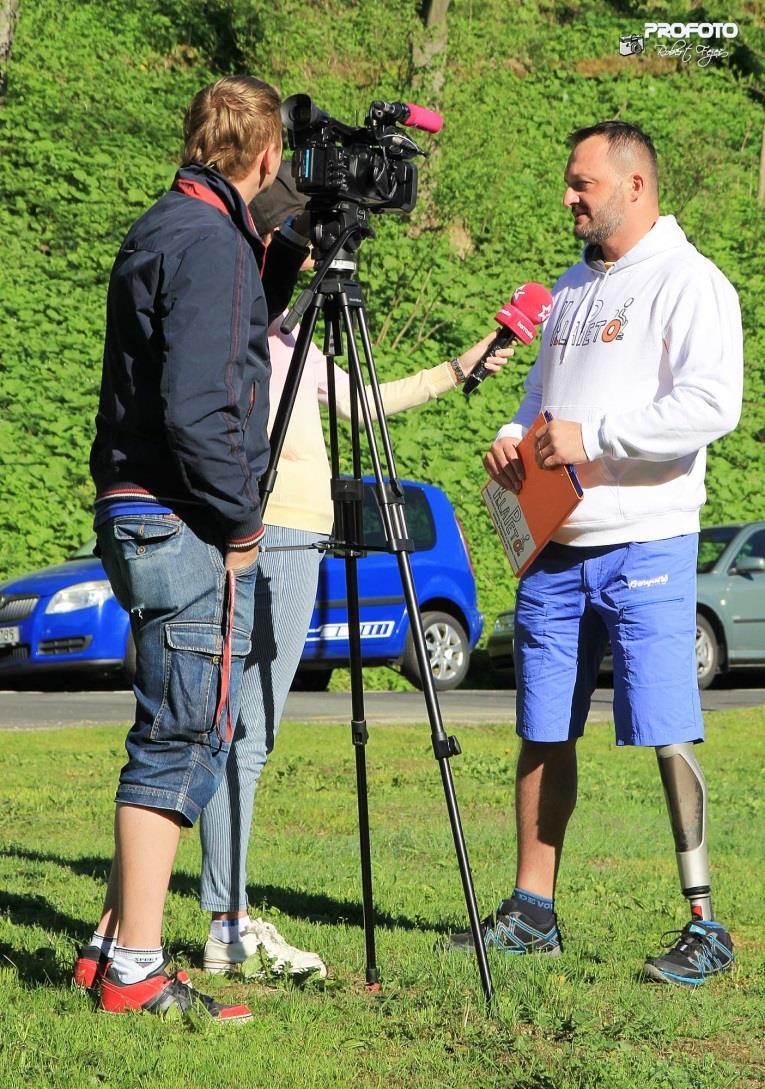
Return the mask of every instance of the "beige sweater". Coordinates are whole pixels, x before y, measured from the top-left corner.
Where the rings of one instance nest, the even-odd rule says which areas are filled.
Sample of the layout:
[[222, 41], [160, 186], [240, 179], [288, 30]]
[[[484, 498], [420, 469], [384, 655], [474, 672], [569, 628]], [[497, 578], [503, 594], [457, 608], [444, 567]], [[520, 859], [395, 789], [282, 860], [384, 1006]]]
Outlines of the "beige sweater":
[[[316, 346], [311, 344], [277, 470], [277, 481], [266, 510], [265, 523], [269, 525], [326, 533], [331, 532], [334, 516], [330, 492], [330, 469], [325, 443], [319, 406], [328, 404], [326, 358]], [[456, 385], [452, 369], [447, 362], [402, 379], [380, 384], [386, 416], [433, 400]], [[269, 393], [270, 402], [269, 433], [278, 408], [295, 342], [294, 336], [280, 333], [279, 327], [283, 319], [279, 316], [268, 329], [272, 371]], [[334, 369], [337, 413], [344, 419], [350, 419], [350, 381], [347, 373], [336, 365]]]

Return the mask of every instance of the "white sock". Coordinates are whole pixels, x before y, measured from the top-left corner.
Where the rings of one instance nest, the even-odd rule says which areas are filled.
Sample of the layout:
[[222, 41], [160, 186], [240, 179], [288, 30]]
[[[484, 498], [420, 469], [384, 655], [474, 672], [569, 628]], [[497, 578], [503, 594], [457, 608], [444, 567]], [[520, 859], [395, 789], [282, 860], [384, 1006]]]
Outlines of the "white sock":
[[248, 913], [247, 915], [240, 917], [237, 921], [239, 925], [239, 939], [241, 940], [251, 927], [252, 921]]
[[116, 945], [114, 951], [111, 971], [116, 975], [120, 983], [125, 984], [137, 983], [145, 979], [153, 972], [162, 966], [165, 956], [163, 949], [138, 949], [128, 948]]
[[92, 946], [98, 947], [104, 956], [112, 959], [117, 940], [116, 936], [107, 936], [95, 930], [89, 943]]
[[246, 927], [241, 924], [249, 924], [249, 917], [246, 916], [240, 919], [222, 919], [212, 920], [210, 928], [210, 937], [214, 938], [226, 944], [231, 944], [239, 941]]

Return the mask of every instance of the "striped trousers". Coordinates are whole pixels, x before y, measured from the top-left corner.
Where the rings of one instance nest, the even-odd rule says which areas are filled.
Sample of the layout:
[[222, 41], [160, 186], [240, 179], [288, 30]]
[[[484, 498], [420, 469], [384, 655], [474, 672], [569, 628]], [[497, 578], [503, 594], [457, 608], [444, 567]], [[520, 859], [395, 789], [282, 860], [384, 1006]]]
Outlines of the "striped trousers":
[[[200, 899], [202, 909], [213, 912], [246, 911], [246, 858], [257, 783], [274, 743], [289, 690], [299, 663], [315, 600], [321, 554], [313, 548], [298, 551], [264, 552], [260, 559], [255, 594], [255, 617], [251, 652], [246, 661], [241, 686], [240, 712], [224, 776], [215, 795], [202, 812], [200, 827], [203, 854]], [[268, 526], [262, 543], [269, 547], [311, 544], [323, 535], [311, 532]]]

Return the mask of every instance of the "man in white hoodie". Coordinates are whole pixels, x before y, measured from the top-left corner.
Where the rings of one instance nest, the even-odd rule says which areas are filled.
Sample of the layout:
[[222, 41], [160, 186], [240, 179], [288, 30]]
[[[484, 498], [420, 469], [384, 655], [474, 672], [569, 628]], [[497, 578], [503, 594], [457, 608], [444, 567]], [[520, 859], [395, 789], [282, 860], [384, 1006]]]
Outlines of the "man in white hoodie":
[[[611, 120], [571, 134], [563, 203], [573, 214], [575, 236], [586, 243], [582, 259], [557, 281], [539, 355], [526, 381], [526, 395], [511, 422], [502, 427], [484, 462], [488, 474], [516, 493], [523, 487], [523, 467], [516, 451], [518, 441], [544, 407], [554, 419], [536, 431], [536, 458], [543, 467], [576, 464], [584, 499], [520, 581], [516, 605], [517, 730], [522, 740], [516, 780], [518, 863], [515, 890], [483, 924], [485, 943], [509, 953], [562, 951], [554, 908], [554, 891], [566, 827], [576, 802], [576, 742], [583, 732], [601, 658], [609, 640], [614, 660], [614, 714], [617, 744], [655, 746], [671, 820], [682, 889], [692, 916], [669, 952], [647, 959], [643, 975], [650, 980], [696, 985], [733, 964], [732, 942], [712, 912], [706, 844], [706, 787], [692, 746], [704, 738], [695, 664], [696, 558], [700, 508], [704, 502], [705, 447], [737, 425], [742, 397], [742, 334], [737, 294], [721, 272], [689, 243], [673, 216], [660, 216], [656, 154], [650, 138], [635, 126]], [[450, 947], [471, 949], [471, 934], [454, 934]]]

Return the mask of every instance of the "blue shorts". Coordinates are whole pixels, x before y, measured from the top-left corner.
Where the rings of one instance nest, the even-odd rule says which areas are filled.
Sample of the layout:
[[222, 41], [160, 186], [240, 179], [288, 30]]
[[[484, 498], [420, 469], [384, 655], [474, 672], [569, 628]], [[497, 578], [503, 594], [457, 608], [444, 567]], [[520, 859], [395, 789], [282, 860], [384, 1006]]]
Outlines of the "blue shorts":
[[614, 715], [617, 744], [652, 746], [704, 740], [695, 655], [697, 533], [662, 540], [585, 548], [550, 543], [520, 580], [515, 611], [515, 655], [517, 686], [517, 733], [524, 739], [540, 742], [562, 742], [582, 736], [601, 660], [610, 640], [613, 659]]
[[[121, 772], [116, 802], [177, 811], [186, 825], [192, 825], [215, 793], [223, 775], [230, 746], [226, 741], [226, 712], [216, 731], [214, 721], [220, 693], [225, 606], [225, 576], [222, 547], [213, 534], [171, 516], [149, 514], [119, 516], [101, 524], [97, 531], [102, 561], [118, 601], [129, 613], [138, 658], [135, 682], [136, 720], [126, 739], [128, 761]], [[233, 723], [238, 715], [239, 686], [253, 626], [257, 562], [236, 576], [230, 691]]]

